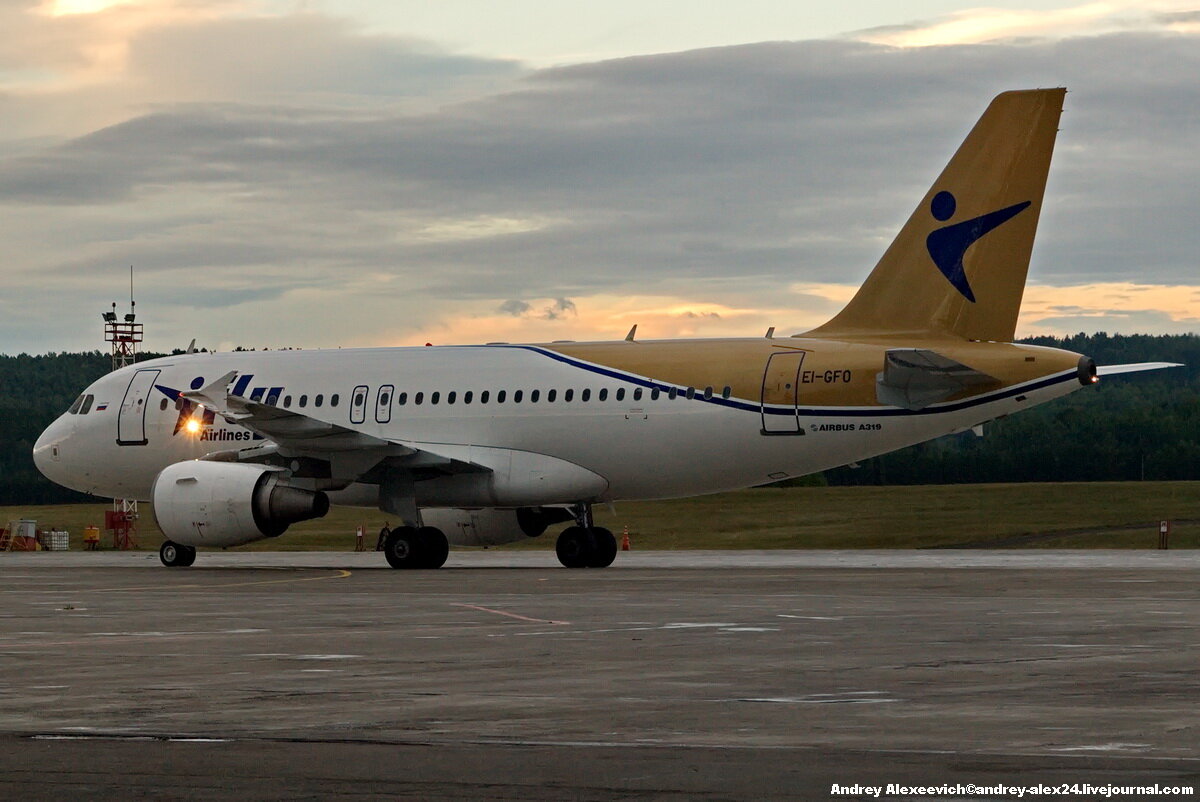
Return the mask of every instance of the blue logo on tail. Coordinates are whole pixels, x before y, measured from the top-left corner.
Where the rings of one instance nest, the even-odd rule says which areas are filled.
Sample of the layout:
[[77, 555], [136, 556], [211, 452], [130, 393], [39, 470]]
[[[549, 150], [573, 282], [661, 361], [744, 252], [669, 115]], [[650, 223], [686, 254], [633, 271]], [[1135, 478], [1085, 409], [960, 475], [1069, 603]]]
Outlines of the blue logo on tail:
[[[929, 234], [926, 241], [927, 249], [934, 263], [951, 284], [969, 301], [974, 303], [976, 299], [965, 274], [963, 259], [970, 246], [988, 233], [1014, 217], [1031, 205], [1030, 200], [986, 214], [937, 229]], [[930, 204], [931, 214], [939, 221], [949, 220], [956, 211], [956, 199], [950, 192], [942, 191], [935, 195]]]

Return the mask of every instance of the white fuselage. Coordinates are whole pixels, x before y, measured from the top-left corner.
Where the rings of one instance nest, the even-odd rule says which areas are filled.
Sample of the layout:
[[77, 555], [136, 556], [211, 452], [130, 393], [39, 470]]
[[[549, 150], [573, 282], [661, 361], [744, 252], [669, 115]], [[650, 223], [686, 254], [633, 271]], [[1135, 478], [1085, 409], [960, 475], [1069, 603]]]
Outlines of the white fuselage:
[[[691, 397], [683, 385], [562, 354], [544, 347], [497, 345], [307, 351], [303, 350], [178, 355], [129, 366], [99, 379], [84, 392], [92, 397], [87, 414], [64, 414], [38, 439], [34, 457], [41, 471], [60, 484], [100, 496], [147, 499], [157, 473], [170, 464], [216, 452], [243, 449], [265, 442], [244, 428], [216, 416], [198, 417], [199, 431], [188, 432], [176, 401], [179, 391], [195, 390], [235, 369], [239, 374], [232, 392], [385, 440], [485, 467], [500, 477], [512, 474], [511, 489], [488, 501], [470, 493], [457, 499], [453, 486], [418, 501], [424, 506], [511, 506], [692, 496], [757, 485], [838, 466], [966, 428], [1065, 394], [1080, 386], [1073, 370], [1064, 370], [959, 401], [934, 405], [918, 413], [886, 406], [805, 406], [803, 393], [791, 404], [771, 403], [742, 384], [725, 399], [721, 375], [711, 377], [711, 398], [698, 386]], [[373, 487], [355, 484], [346, 489], [341, 501], [374, 505]], [[763, 432], [775, 421], [785, 421], [794, 436], [769, 436]]]

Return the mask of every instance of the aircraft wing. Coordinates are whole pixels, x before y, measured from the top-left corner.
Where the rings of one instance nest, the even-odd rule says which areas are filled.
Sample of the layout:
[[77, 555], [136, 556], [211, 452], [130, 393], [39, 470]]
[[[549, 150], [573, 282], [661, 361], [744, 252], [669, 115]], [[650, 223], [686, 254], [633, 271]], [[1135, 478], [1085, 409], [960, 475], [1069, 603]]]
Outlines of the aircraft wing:
[[876, 375], [876, 395], [880, 403], [916, 411], [964, 391], [978, 390], [1000, 384], [996, 378], [933, 351], [925, 349], [893, 349], [886, 352], [884, 371]]
[[1185, 366], [1181, 363], [1153, 362], [1147, 362], [1143, 363], [1133, 363], [1118, 365], [1111, 365], [1097, 366], [1097, 375], [1102, 377], [1112, 375], [1170, 368]]
[[359, 479], [384, 464], [411, 473], [459, 473], [490, 472], [488, 467], [441, 455], [403, 442], [384, 439], [293, 411], [232, 395], [229, 390], [238, 374], [232, 371], [199, 390], [183, 392], [181, 396], [214, 411], [228, 421], [240, 425], [270, 441], [239, 450], [210, 453], [205, 459], [286, 464], [299, 458], [301, 474], [329, 477], [335, 479]]
[[296, 412], [233, 395], [227, 390], [238, 374], [235, 370], [199, 390], [183, 392], [181, 396], [215, 411], [229, 422], [238, 424], [290, 451], [311, 452], [333, 452], [375, 448], [390, 448], [393, 444], [388, 441]]

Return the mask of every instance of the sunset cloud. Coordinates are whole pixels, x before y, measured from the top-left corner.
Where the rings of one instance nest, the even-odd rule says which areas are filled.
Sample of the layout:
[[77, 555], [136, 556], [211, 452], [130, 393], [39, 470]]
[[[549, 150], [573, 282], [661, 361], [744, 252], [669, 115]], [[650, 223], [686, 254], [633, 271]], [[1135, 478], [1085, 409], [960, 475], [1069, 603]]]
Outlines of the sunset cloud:
[[1187, 3], [1174, 0], [1127, 2], [1101, 1], [1054, 9], [1031, 9], [983, 7], [964, 9], [930, 21], [880, 27], [851, 33], [850, 37], [862, 41], [900, 47], [923, 47], [971, 44], [1033, 38], [1046, 39], [1127, 32], [1133, 30], [1158, 30], [1193, 34], [1200, 24]]

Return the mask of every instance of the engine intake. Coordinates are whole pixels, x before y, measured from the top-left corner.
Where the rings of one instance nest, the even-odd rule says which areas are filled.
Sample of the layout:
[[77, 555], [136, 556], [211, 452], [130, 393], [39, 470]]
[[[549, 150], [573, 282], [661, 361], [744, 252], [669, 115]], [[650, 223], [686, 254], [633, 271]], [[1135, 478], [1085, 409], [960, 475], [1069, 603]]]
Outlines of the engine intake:
[[260, 465], [194, 460], [174, 464], [160, 472], [152, 488], [153, 511], [159, 527], [168, 539], [183, 545], [220, 547], [238, 545], [283, 534], [292, 523], [325, 516], [329, 509], [329, 500], [323, 492], [312, 491], [287, 484], [279, 471]]

